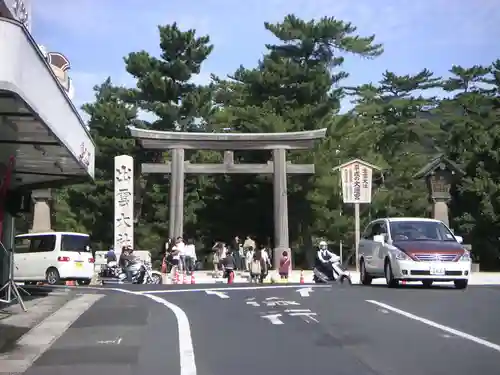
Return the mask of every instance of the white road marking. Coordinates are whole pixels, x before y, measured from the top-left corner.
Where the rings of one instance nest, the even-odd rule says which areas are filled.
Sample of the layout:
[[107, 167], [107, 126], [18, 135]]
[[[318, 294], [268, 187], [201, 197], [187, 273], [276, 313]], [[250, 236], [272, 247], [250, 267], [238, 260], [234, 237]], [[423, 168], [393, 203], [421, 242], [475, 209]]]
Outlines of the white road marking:
[[180, 307], [163, 299], [163, 298], [153, 295], [144, 294], [144, 296], [149, 298], [160, 304], [162, 304], [173, 312], [176, 318], [178, 327], [179, 348], [180, 360], [180, 375], [196, 375], [197, 371], [194, 350], [191, 333], [190, 323], [186, 314]]
[[367, 300], [365, 301], [405, 317], [419, 322], [435, 328], [445, 332], [459, 337], [473, 342], [480, 345], [487, 347], [496, 351], [500, 353], [500, 345], [491, 342], [464, 332], [441, 324], [433, 321], [413, 314], [399, 309], [390, 305], [380, 302], [373, 300]]
[[16, 343], [18, 348], [11, 352], [0, 355], [0, 369], [6, 373], [24, 373], [44, 352], [48, 350], [57, 339], [62, 336], [77, 319], [104, 295], [94, 294], [87, 294], [71, 300], [21, 337]]
[[113, 340], [100, 340], [96, 342], [99, 344], [105, 344], [103, 345], [109, 344], [113, 344], [118, 345], [122, 342], [122, 338], [120, 337], [117, 338]]
[[264, 315], [261, 317], [267, 319], [274, 325], [282, 325], [285, 323], [278, 318], [282, 315], [280, 314], [270, 314], [268, 315]]
[[[213, 291], [246, 291], [250, 290], [271, 289], [276, 289], [297, 288], [297, 285], [274, 285], [272, 286], [259, 286], [237, 287], [218, 287], [214, 288], [206, 287], [208, 288], [185, 289], [172, 289], [154, 290], [140, 291], [132, 292], [135, 294], [155, 294], [172, 293], [195, 292], [204, 292], [208, 290]], [[325, 285], [312, 285], [311, 288], [331, 288], [331, 286]], [[105, 290], [118, 290], [115, 288], [99, 288]]]
[[303, 288], [297, 289], [297, 291], [300, 295], [302, 297], [307, 297], [309, 296], [312, 291], [313, 293], [313, 288], [309, 287], [305, 288]]
[[208, 295], [215, 295], [222, 299], [229, 299], [230, 297], [225, 293], [218, 291], [211, 290], [207, 290], [204, 292]]
[[180, 375], [197, 375], [197, 370], [190, 326], [190, 323], [186, 314], [180, 307], [160, 297], [154, 295], [144, 294], [123, 289], [115, 288], [107, 288], [109, 289], [123, 293], [147, 297], [164, 306], [171, 310], [174, 314], [176, 318], [178, 327], [179, 348], [180, 364]]

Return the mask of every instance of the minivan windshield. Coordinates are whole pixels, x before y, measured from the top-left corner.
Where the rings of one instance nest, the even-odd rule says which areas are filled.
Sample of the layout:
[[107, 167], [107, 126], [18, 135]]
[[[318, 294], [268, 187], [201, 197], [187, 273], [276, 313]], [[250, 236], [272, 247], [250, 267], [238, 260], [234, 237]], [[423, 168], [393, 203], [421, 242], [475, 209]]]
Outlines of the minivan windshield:
[[390, 223], [390, 230], [393, 241], [456, 241], [452, 233], [443, 223], [436, 221], [395, 221]]
[[61, 251], [85, 252], [91, 252], [90, 243], [90, 236], [75, 235], [67, 234], [62, 234], [61, 241]]

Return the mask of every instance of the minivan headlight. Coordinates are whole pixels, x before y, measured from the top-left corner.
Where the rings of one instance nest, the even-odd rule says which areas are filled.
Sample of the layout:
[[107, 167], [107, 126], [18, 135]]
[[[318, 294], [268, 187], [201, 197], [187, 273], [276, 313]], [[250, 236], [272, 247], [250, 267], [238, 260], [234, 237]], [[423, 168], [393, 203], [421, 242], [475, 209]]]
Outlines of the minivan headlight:
[[407, 254], [400, 250], [396, 250], [395, 253], [395, 257], [397, 260], [404, 261], [411, 260], [411, 259]]
[[469, 252], [467, 251], [460, 257], [459, 261], [469, 262], [471, 261], [471, 257]]

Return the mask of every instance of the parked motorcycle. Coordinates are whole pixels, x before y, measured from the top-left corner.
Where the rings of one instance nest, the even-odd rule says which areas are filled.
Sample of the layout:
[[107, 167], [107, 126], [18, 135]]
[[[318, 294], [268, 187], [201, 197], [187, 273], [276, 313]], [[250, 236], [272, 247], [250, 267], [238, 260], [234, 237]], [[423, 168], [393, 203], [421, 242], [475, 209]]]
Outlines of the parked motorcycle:
[[[117, 262], [110, 262], [106, 265], [103, 265], [99, 274], [100, 279], [103, 285], [106, 284], [120, 283], [143, 284], [162, 284], [162, 276], [160, 272], [152, 270], [151, 265], [142, 261], [140, 258], [136, 257], [128, 263], [124, 270], [119, 266]], [[131, 280], [128, 280], [127, 273], [130, 273]]]

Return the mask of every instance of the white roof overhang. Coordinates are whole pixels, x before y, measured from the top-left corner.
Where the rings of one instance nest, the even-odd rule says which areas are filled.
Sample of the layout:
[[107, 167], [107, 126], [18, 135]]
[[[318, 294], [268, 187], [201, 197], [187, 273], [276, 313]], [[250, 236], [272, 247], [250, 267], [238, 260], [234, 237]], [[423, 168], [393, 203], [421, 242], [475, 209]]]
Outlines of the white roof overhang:
[[11, 156], [15, 156], [15, 167], [11, 186], [35, 189], [54, 187], [77, 182], [93, 180], [94, 176], [95, 145], [79, 114], [28, 31], [17, 21], [0, 17], [0, 55], [2, 59], [0, 66], [0, 164], [5, 166]]

